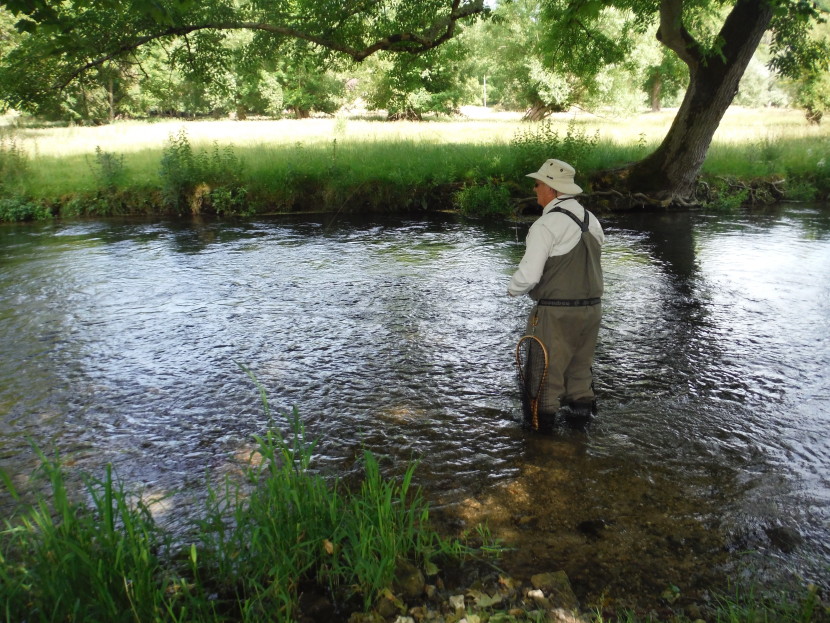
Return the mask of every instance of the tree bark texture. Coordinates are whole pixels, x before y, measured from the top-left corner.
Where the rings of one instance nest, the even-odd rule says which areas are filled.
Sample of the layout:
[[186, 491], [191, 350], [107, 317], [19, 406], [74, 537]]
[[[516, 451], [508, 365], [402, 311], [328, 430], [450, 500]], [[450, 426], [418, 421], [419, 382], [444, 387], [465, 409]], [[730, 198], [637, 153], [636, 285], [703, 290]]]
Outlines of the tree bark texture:
[[738, 0], [723, 25], [719, 35], [723, 44], [719, 52], [704, 54], [698, 44], [683, 27], [679, 17], [682, 0], [661, 0], [661, 25], [657, 37], [680, 56], [690, 68], [690, 82], [682, 103], [668, 133], [656, 151], [631, 167], [626, 181], [629, 191], [643, 193], [663, 201], [687, 201], [693, 196], [697, 179], [713, 137], [727, 109], [735, 97], [742, 76], [772, 18], [773, 9], [767, 0]]

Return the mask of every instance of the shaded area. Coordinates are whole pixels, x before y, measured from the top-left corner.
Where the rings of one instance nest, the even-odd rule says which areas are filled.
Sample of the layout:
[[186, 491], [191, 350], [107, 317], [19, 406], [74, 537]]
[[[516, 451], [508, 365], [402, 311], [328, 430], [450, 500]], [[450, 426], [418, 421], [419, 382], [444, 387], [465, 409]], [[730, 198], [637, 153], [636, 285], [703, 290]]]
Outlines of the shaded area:
[[719, 498], [736, 485], [725, 481], [711, 499], [712, 479], [704, 477], [679, 482], [677, 471], [643, 464], [634, 466], [609, 457], [592, 457], [587, 453], [586, 440], [580, 433], [561, 431], [559, 435], [534, 440], [528, 447], [528, 457], [519, 478], [461, 503], [459, 514], [467, 525], [484, 521], [510, 550], [504, 554], [502, 565], [512, 576], [527, 579], [539, 571], [565, 570], [582, 604], [612, 609], [647, 608], [661, 604], [661, 596], [670, 586], [677, 586], [681, 596], [674, 607], [704, 601], [709, 590], [726, 586], [727, 545], [721, 528]]

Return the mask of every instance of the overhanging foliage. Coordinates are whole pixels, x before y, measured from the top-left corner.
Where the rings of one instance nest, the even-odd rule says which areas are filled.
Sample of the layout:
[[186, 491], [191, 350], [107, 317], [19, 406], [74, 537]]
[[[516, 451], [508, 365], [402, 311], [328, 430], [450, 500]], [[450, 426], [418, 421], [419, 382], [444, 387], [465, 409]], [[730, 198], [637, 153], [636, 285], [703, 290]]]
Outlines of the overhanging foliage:
[[[259, 35], [251, 42], [258, 55], [273, 55], [288, 40], [303, 40], [323, 50], [340, 53], [358, 62], [381, 50], [417, 54], [433, 49], [454, 36], [458, 21], [489, 12], [482, 0], [425, 0], [410, 2], [402, 0], [321, 2], [314, 0], [298, 0], [291, 2], [269, 2], [262, 0], [240, 3], [229, 0], [161, 0], [4, 0], [0, 4], [20, 17], [16, 29], [30, 34], [24, 54], [42, 64], [48, 60], [49, 71], [42, 74], [44, 88], [62, 88], [91, 70], [107, 63], [129, 60], [136, 49], [155, 41], [173, 38], [186, 38], [193, 59], [214, 53], [225, 43], [225, 32], [247, 29]], [[22, 53], [11, 62], [25, 62]]]

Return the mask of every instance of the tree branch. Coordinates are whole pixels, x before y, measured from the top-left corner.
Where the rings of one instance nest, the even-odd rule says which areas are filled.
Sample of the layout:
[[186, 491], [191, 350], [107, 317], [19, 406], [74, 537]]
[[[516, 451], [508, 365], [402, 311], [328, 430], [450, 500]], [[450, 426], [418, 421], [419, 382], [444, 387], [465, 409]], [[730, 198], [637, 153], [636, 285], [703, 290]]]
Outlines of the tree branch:
[[305, 32], [296, 28], [260, 22], [233, 21], [185, 25], [171, 27], [124, 42], [108, 53], [100, 55], [65, 75], [53, 86], [61, 90], [83, 73], [153, 41], [176, 36], [185, 36], [191, 33], [203, 30], [241, 30], [262, 31], [288, 38], [300, 39], [330, 50], [342, 53], [359, 62], [380, 51], [418, 54], [434, 48], [449, 40], [455, 35], [456, 25], [459, 20], [486, 12], [483, 0], [472, 0], [462, 5], [462, 0], [453, 0], [451, 11], [447, 16], [438, 18], [421, 34], [413, 32], [402, 32], [383, 37], [364, 47], [355, 47], [324, 37]]
[[664, 45], [676, 53], [678, 57], [692, 69], [699, 65], [702, 59], [699, 52], [700, 46], [696, 39], [688, 32], [683, 23], [682, 12], [683, 0], [660, 0], [660, 23], [657, 33], [657, 39]]

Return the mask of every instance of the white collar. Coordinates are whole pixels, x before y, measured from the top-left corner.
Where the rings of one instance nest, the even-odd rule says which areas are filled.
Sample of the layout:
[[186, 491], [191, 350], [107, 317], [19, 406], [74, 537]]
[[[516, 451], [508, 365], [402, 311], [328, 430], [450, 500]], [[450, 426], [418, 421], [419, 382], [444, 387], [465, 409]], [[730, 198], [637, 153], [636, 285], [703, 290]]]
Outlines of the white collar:
[[574, 199], [574, 195], [560, 195], [547, 204], [543, 210], [543, 214], [546, 214], [553, 209], [565, 201], [570, 199]]

